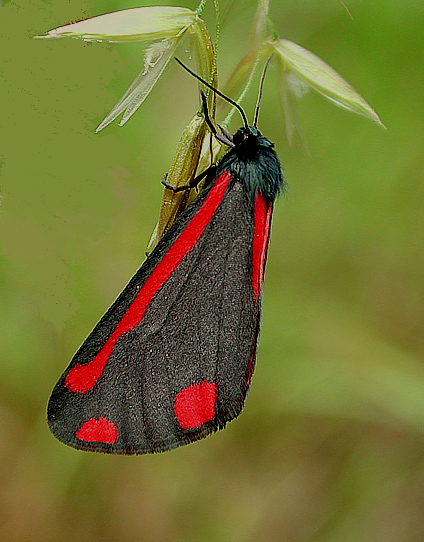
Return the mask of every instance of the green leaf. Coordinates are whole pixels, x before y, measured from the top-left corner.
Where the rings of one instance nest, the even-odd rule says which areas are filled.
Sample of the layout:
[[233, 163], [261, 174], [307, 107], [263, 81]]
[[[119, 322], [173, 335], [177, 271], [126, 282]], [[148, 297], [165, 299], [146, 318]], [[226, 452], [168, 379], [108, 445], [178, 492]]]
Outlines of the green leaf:
[[337, 105], [366, 117], [384, 127], [376, 113], [362, 97], [332, 68], [314, 54], [300, 46], [288, 40], [281, 39], [273, 42], [268, 42], [267, 45], [272, 47], [281, 59], [286, 70], [290, 71], [307, 84]]
[[143, 41], [160, 40], [177, 36], [197, 21], [197, 16], [194, 12], [187, 8], [159, 6], [145, 7], [123, 10], [102, 15], [81, 21], [74, 24], [59, 27], [50, 31], [44, 36], [35, 36], [39, 38], [77, 37], [87, 41], [107, 41], [111, 42], [130, 41]]
[[100, 131], [112, 122], [124, 111], [123, 117], [119, 123], [120, 126], [124, 125], [140, 106], [147, 97], [158, 80], [169, 62], [179, 42], [179, 38], [171, 38], [154, 43], [146, 50], [144, 62], [144, 67], [118, 102], [96, 129], [96, 133]]

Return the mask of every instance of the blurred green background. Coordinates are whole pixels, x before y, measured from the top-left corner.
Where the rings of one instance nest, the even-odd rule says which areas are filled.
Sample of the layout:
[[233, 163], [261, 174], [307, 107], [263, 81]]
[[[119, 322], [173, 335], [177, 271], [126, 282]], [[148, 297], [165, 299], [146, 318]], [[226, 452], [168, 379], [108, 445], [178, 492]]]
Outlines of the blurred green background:
[[[424, 107], [424, 2], [415, 0], [345, 0], [351, 16], [338, 0], [271, 0], [271, 17], [280, 35], [310, 49], [337, 70], [375, 109], [389, 130], [337, 108], [313, 92], [300, 101], [300, 116], [308, 153], [298, 137], [288, 146], [276, 86], [276, 69], [269, 69], [260, 119], [260, 130], [275, 142], [290, 190], [276, 205], [265, 284], [262, 331], [253, 385], [243, 414], [224, 431], [188, 447], [155, 456], [116, 457], [78, 452], [57, 442], [45, 426], [45, 407], [52, 387], [82, 341], [139, 266], [158, 213], [162, 190], [160, 181], [169, 166], [181, 132], [198, 106], [197, 84], [172, 63], [146, 102], [123, 129], [116, 122], [98, 135], [93, 131], [140, 70], [144, 47], [138, 44], [86, 44], [78, 40], [35, 40], [31, 37], [63, 24], [114, 10], [156, 3], [139, 0], [78, 0], [59, 2], [18, 0], [5, 2], [0, 10], [1, 121], [0, 156], [2, 192], [1, 220], [0, 363], [0, 539], [10, 541], [143, 541], [422, 542], [424, 538], [424, 249]], [[223, 19], [219, 56], [220, 80], [224, 81], [247, 48], [248, 32], [256, 6], [253, 0], [220, 1]], [[252, 118], [256, 84], [243, 105]], [[163, 4], [196, 7], [196, 2], [163, 0]], [[213, 32], [214, 14], [209, 5], [203, 14]], [[180, 57], [190, 58], [182, 47]]]

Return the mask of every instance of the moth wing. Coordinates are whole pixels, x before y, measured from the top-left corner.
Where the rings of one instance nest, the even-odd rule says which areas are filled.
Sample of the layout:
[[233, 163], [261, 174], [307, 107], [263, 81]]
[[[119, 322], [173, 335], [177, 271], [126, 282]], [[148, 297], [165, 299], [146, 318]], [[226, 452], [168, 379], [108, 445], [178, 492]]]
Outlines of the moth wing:
[[[254, 362], [260, 317], [260, 297], [254, 295], [252, 284], [252, 241], [254, 234], [254, 209], [245, 194], [242, 185], [224, 173], [194, 201], [162, 240], [81, 347], [53, 391], [48, 410], [49, 427], [58, 439], [75, 448], [109, 453], [138, 454], [163, 451], [200, 439], [222, 427], [241, 412], [249, 385]], [[160, 286], [153, 285], [153, 293], [140, 319], [135, 325], [118, 336], [95, 383], [85, 391], [72, 391], [71, 376], [78, 368], [86, 369], [97, 357], [121, 324], [136, 307], [139, 292], [147, 291], [152, 277], [170, 254], [172, 270]], [[201, 216], [208, 202], [221, 189], [218, 204], [210, 216]], [[200, 215], [206, 225], [195, 239], [196, 221]], [[190, 242], [181, 242], [185, 231]], [[263, 257], [256, 267], [265, 263]]]

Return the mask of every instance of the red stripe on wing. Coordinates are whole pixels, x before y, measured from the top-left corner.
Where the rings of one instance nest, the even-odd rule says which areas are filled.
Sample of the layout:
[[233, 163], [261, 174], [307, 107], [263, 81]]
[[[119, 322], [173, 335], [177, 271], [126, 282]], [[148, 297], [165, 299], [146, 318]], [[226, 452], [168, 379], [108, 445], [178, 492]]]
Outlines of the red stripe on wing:
[[263, 280], [264, 267], [267, 248], [272, 210], [272, 203], [267, 203], [261, 194], [257, 193], [255, 197], [254, 206], [254, 221], [252, 247], [252, 272], [251, 276], [253, 292], [255, 297], [259, 297]]
[[93, 387], [100, 376], [117, 341], [123, 334], [133, 329], [142, 319], [147, 306], [155, 294], [168, 279], [182, 259], [195, 245], [220, 203], [231, 176], [229, 172], [223, 172], [215, 181], [208, 195], [200, 208], [165, 254], [162, 259], [154, 269], [144, 284], [118, 324], [96, 356], [86, 365], [77, 364], [66, 374], [65, 385], [70, 391], [78, 393], [85, 393]]

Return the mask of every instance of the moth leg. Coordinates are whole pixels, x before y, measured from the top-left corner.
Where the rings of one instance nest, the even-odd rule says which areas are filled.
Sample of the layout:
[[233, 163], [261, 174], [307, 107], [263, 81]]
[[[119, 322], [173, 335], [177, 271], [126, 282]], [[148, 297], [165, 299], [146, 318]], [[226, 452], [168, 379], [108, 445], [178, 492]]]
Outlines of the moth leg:
[[186, 185], [175, 187], [171, 185], [166, 182], [167, 174], [164, 174], [161, 183], [166, 189], [170, 190], [175, 193], [176, 193], [193, 188], [196, 188], [200, 181], [209, 173], [215, 168], [215, 166], [211, 166], [194, 178], [191, 182]]
[[218, 126], [222, 132], [223, 134], [229, 141], [233, 142], [233, 138], [231, 134], [222, 126], [218, 124]]
[[[231, 147], [235, 147], [235, 146], [232, 140], [232, 136], [224, 129], [220, 125], [220, 128], [224, 135], [219, 134], [212, 122], [209, 115], [206, 96], [201, 89], [201, 96], [205, 121], [215, 138], [222, 143]], [[211, 164], [212, 165], [196, 177], [189, 183], [186, 185], [175, 187], [166, 182], [167, 174], [164, 174], [162, 181], [161, 181], [165, 188], [175, 193], [176, 193], [193, 188], [196, 188], [200, 181], [208, 174], [215, 170], [215, 166]]]
[[209, 145], [210, 159], [211, 157], [210, 167], [213, 167], [213, 152], [212, 137], [210, 137]]

